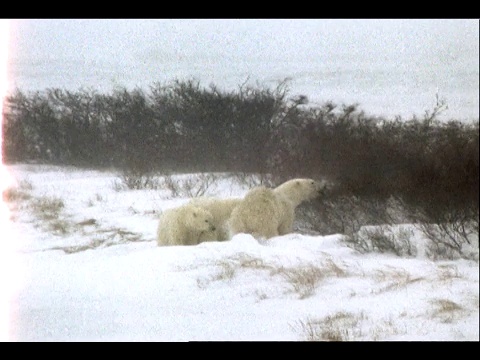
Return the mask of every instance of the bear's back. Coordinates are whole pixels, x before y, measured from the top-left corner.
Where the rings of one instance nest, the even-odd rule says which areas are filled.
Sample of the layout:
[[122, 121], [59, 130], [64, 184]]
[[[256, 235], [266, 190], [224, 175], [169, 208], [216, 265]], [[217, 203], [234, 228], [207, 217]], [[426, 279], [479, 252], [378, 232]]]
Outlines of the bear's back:
[[199, 197], [191, 200], [190, 204], [203, 208], [207, 210], [211, 213], [215, 220], [219, 225], [227, 220], [230, 216], [233, 210], [242, 200], [237, 198], [226, 198], [226, 199], [211, 197]]

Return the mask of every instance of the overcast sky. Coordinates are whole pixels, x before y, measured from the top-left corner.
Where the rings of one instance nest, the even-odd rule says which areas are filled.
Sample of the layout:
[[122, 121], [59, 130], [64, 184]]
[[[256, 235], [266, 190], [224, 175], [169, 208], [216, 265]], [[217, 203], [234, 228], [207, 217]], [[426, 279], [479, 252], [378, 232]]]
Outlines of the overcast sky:
[[[331, 87], [332, 96], [339, 95], [341, 86], [349, 81], [354, 92], [368, 92], [371, 83], [363, 83], [355, 91], [356, 76], [348, 77], [348, 71], [366, 70], [375, 73], [375, 83], [392, 83], [402, 81], [398, 71], [408, 74], [421, 70], [424, 77], [420, 82], [430, 82], [445, 92], [453, 90], [463, 92], [462, 96], [471, 96], [472, 89], [478, 88], [479, 48], [479, 23], [478, 19], [462, 20], [399, 20], [277, 19], [140, 19], [72, 19], [11, 20], [10, 73], [10, 84], [24, 89], [71, 86], [75, 88], [83, 85], [103, 88], [108, 85], [141, 86], [158, 81], [190, 76], [220, 85], [231, 83], [239, 84], [248, 77], [263, 82], [290, 76], [297, 79], [299, 85], [314, 87]], [[327, 79], [327, 70], [338, 75], [336, 81], [322, 82], [318, 78]], [[478, 95], [472, 101], [478, 104]], [[421, 90], [430, 92], [430, 87]]]
[[457, 57], [467, 53], [478, 56], [479, 20], [347, 20], [303, 19], [269, 20], [246, 19], [235, 20], [207, 19], [170, 20], [166, 19], [116, 20], [88, 19], [44, 20], [18, 20], [12, 22], [12, 59], [37, 58], [51, 58], [82, 59], [117, 56], [140, 60], [145, 56], [156, 57], [161, 60], [175, 60], [194, 54], [214, 57], [220, 55], [233, 59], [265, 59], [265, 56], [290, 60], [296, 60], [317, 55], [353, 54], [366, 52], [375, 56], [409, 53], [436, 57], [441, 56]]

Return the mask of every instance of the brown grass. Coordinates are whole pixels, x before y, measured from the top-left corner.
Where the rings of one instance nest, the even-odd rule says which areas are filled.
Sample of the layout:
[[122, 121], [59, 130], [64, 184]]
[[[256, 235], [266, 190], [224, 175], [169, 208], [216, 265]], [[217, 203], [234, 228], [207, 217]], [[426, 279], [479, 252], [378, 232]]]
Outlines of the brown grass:
[[197, 286], [201, 288], [207, 287], [211, 282], [218, 281], [229, 281], [234, 277], [239, 269], [268, 270], [272, 270], [273, 266], [266, 264], [264, 260], [245, 253], [239, 253], [232, 256], [215, 262], [215, 266], [218, 268], [218, 272], [208, 277], [197, 278]]
[[451, 323], [462, 317], [462, 316], [466, 314], [466, 310], [460, 305], [450, 300], [446, 299], [436, 299], [429, 301], [434, 305], [434, 309], [431, 316], [437, 319], [444, 323]]
[[463, 276], [459, 271], [457, 266], [453, 264], [439, 264], [441, 265], [437, 265], [437, 278], [439, 281], [446, 282], [450, 281], [453, 279], [458, 279], [463, 277]]
[[30, 203], [32, 211], [36, 217], [42, 220], [53, 220], [58, 218], [60, 213], [64, 208], [64, 203], [61, 198], [55, 197], [41, 196], [43, 197], [34, 198]]
[[289, 284], [293, 292], [297, 293], [300, 299], [304, 299], [313, 295], [318, 284], [323, 280], [325, 276], [320, 268], [312, 265], [306, 265], [293, 268], [284, 268], [280, 269], [279, 273]]
[[414, 283], [425, 280], [425, 277], [413, 277], [410, 273], [403, 269], [389, 267], [389, 268], [376, 271], [374, 277], [377, 281], [382, 282], [386, 282], [387, 284], [379, 289], [373, 290], [371, 292], [377, 294], [389, 291], [395, 291], [406, 287]]
[[300, 299], [304, 299], [313, 295], [317, 287], [325, 278], [332, 277], [343, 277], [348, 276], [348, 272], [343, 268], [330, 259], [326, 259], [318, 265], [310, 264], [289, 268], [281, 267], [275, 271], [288, 282], [293, 292], [297, 293]]
[[3, 191], [2, 196], [4, 202], [13, 203], [23, 202], [32, 198], [30, 191], [33, 190], [33, 185], [27, 180], [23, 180], [18, 183], [18, 186], [8, 188]]
[[299, 321], [291, 328], [296, 332], [300, 333], [301, 339], [303, 341], [352, 341], [358, 339], [362, 336], [361, 323], [365, 318], [364, 313], [356, 314], [341, 311], [329, 316], [327, 316], [321, 319], [313, 319], [309, 318]]
[[51, 248], [53, 250], [61, 250], [68, 254], [78, 253], [82, 251], [91, 250], [100, 247], [106, 247], [123, 244], [130, 242], [143, 242], [149, 240], [142, 239], [141, 235], [133, 232], [118, 228], [111, 228], [107, 229], [99, 229], [95, 230], [95, 236], [102, 235], [104, 236], [100, 237], [95, 237], [88, 242], [87, 244], [71, 246], [59, 246]]

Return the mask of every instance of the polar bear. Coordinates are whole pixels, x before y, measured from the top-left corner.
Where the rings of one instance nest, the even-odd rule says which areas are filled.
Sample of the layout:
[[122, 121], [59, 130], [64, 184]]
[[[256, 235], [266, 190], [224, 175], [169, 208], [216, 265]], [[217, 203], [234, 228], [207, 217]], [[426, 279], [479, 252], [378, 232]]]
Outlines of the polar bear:
[[157, 246], [180, 245], [195, 245], [201, 242], [210, 240], [214, 241], [217, 237], [212, 214], [208, 211], [202, 208], [187, 204], [179, 207], [166, 210], [161, 214], [158, 224], [157, 231]]
[[257, 238], [263, 238], [268, 239], [275, 236], [291, 233], [293, 229], [293, 224], [295, 217], [295, 209], [302, 203], [313, 199], [323, 194], [326, 188], [326, 183], [304, 178], [297, 178], [288, 181], [273, 189], [262, 186], [254, 188], [247, 193], [242, 202], [235, 207], [228, 222], [229, 237], [239, 233], [248, 233]]
[[[188, 204], [200, 207], [207, 210], [212, 214], [213, 218], [213, 223], [217, 230], [216, 235], [217, 233], [216, 241], [224, 241], [229, 239], [229, 235], [228, 231], [227, 222], [233, 210], [243, 199], [237, 198], [227, 198], [205, 197], [198, 197], [192, 199]], [[205, 233], [204, 236], [210, 236], [210, 233]]]

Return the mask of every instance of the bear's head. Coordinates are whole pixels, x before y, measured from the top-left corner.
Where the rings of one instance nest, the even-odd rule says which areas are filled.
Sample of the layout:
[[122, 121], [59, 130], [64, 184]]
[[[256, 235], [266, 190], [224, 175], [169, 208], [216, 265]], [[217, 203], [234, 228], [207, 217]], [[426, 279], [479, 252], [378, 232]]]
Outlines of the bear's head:
[[325, 181], [318, 181], [313, 179], [307, 178], [301, 179], [294, 179], [290, 181], [289, 191], [290, 191], [294, 199], [299, 202], [308, 201], [318, 197], [324, 195], [327, 189]]
[[199, 207], [191, 207], [191, 211], [188, 212], [186, 221], [189, 227], [193, 228], [201, 232], [213, 231], [217, 230], [214, 224], [214, 220], [212, 215], [209, 211]]
[[321, 181], [310, 179], [309, 178], [310, 183], [310, 187], [311, 186], [315, 189], [314, 192], [316, 193], [315, 197], [321, 196], [326, 194], [327, 188], [327, 182], [322, 180]]

